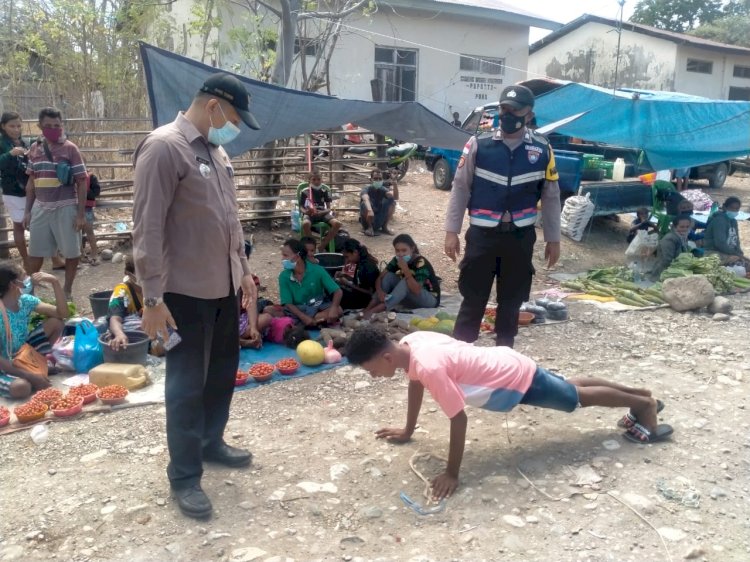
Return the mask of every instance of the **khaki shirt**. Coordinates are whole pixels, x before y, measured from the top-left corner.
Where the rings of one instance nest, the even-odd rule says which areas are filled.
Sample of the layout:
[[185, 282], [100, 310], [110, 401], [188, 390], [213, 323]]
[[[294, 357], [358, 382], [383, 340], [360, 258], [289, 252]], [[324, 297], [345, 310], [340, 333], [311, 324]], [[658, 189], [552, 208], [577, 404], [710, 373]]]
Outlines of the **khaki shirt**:
[[138, 279], [143, 288], [144, 298], [159, 297], [168, 292], [204, 299], [224, 298], [239, 290], [242, 276], [251, 273], [244, 251], [244, 237], [239, 217], [232, 170], [218, 147], [209, 144], [203, 135], [180, 112], [174, 122], [156, 129], [143, 140], [135, 151], [133, 254]]

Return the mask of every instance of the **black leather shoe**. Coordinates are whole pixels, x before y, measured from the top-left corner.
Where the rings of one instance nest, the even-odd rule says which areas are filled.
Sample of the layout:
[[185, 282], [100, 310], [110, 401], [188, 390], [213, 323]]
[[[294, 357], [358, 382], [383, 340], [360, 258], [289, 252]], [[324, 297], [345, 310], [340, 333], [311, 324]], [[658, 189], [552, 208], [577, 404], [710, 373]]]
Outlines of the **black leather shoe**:
[[230, 467], [236, 468], [249, 466], [252, 462], [252, 453], [248, 451], [230, 446], [223, 442], [217, 446], [209, 447], [203, 450], [203, 460], [209, 462], [220, 464]]
[[212, 505], [209, 499], [202, 489], [199, 483], [193, 486], [172, 491], [183, 514], [189, 517], [199, 519], [205, 519], [209, 518], [212, 512]]

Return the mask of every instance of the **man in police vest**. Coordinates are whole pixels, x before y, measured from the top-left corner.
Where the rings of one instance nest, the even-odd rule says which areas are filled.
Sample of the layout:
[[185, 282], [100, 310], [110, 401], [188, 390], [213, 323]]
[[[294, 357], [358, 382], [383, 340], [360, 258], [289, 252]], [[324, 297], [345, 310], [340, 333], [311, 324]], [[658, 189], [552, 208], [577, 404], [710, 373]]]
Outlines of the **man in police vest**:
[[560, 201], [558, 179], [553, 152], [546, 139], [526, 127], [533, 117], [534, 95], [527, 87], [516, 85], [504, 88], [500, 100], [499, 129], [495, 132], [473, 137], [465, 145], [455, 176], [446, 218], [445, 254], [455, 261], [460, 252], [459, 234], [461, 230], [465, 209], [469, 210], [470, 225], [465, 236], [466, 243], [465, 254], [460, 263], [458, 286], [463, 299], [455, 325], [454, 338], [471, 343], [477, 339], [487, 303], [495, 279], [498, 305], [495, 328], [497, 345], [512, 347], [517, 330], [517, 319], [520, 306], [529, 296], [534, 268], [532, 264], [538, 204], [541, 200], [544, 237], [546, 242], [545, 257], [549, 268], [556, 263], [560, 254]]

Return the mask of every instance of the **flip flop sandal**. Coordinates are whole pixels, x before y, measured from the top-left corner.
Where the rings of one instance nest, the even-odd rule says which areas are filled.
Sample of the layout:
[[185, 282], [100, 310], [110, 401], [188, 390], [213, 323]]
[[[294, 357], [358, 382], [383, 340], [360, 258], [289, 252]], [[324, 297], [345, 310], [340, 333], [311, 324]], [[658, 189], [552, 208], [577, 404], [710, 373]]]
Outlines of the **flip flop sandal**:
[[671, 436], [674, 432], [673, 427], [667, 424], [659, 424], [656, 428], [654, 432], [651, 432], [639, 423], [635, 423], [632, 427], [627, 430], [623, 435], [624, 438], [632, 442], [642, 444], [650, 444], [665, 440]]
[[369, 237], [374, 237], [375, 235], [374, 231], [371, 229], [366, 229], [364, 232], [365, 235]]
[[[638, 421], [637, 419], [632, 413], [628, 412], [617, 422], [617, 427], [624, 429], [628, 429], [637, 423]], [[665, 405], [661, 400], [657, 399], [656, 402], [657, 403], [656, 408], [657, 414], [661, 412], [664, 409]]]

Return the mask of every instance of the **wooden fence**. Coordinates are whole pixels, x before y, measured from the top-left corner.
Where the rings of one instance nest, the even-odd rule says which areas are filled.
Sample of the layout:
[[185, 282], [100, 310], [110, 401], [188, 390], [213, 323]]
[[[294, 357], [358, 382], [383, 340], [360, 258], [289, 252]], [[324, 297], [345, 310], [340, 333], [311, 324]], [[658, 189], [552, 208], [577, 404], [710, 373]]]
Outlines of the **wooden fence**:
[[[262, 147], [232, 159], [241, 221], [246, 222], [289, 218], [298, 184], [306, 179], [312, 166], [318, 169], [338, 200], [334, 205], [338, 212], [358, 212], [358, 194], [362, 186], [369, 183], [370, 170], [384, 161], [374, 157], [376, 149], [383, 146], [375, 144], [363, 145], [372, 147], [373, 154], [345, 154], [344, 134], [368, 134], [366, 130], [356, 131], [316, 132], [311, 134], [279, 141], [276, 147]], [[133, 180], [132, 157], [137, 145], [150, 132], [150, 119], [87, 119], [66, 119], [66, 132], [69, 138], [79, 146], [89, 171], [97, 175], [102, 189], [97, 201], [95, 231], [99, 240], [130, 239], [132, 225], [130, 209], [133, 203]], [[15, 246], [11, 236], [12, 227], [4, 207], [0, 204], [0, 257], [8, 257], [8, 250]], [[25, 133], [32, 134], [33, 124], [28, 124]]]

